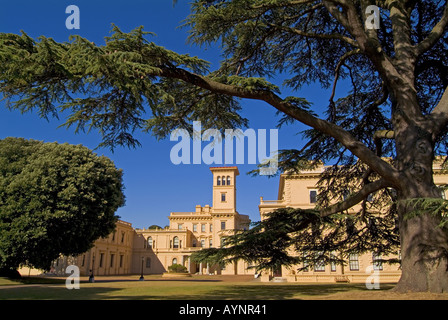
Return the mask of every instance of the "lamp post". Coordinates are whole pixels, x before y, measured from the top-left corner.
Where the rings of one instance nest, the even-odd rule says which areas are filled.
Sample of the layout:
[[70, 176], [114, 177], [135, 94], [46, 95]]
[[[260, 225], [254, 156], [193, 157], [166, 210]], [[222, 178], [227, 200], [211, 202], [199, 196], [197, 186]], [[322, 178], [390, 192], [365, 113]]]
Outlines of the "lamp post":
[[144, 257], [142, 257], [141, 270], [141, 277], [140, 275], [139, 281], [144, 281], [143, 271]]
[[94, 278], [94, 266], [95, 258], [95, 254], [93, 253], [92, 261], [92, 265], [91, 272], [89, 278], [89, 282], [92, 283], [95, 281]]

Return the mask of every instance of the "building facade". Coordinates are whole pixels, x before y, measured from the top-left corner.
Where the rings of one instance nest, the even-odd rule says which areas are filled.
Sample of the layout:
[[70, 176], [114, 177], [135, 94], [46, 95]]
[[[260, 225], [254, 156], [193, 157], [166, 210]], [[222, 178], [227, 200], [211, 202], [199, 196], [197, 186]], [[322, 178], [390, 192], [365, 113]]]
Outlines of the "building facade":
[[[212, 167], [212, 205], [196, 206], [194, 211], [184, 212], [171, 212], [169, 217], [169, 226], [164, 228], [144, 229], [136, 229], [128, 222], [118, 221], [116, 230], [106, 238], [98, 239], [90, 251], [76, 257], [62, 257], [53, 262], [52, 273], [64, 275], [66, 266], [73, 264], [79, 266], [81, 275], [90, 275], [162, 274], [168, 271], [168, 267], [174, 264], [180, 264], [186, 267], [190, 274], [208, 274], [241, 275], [254, 274], [254, 269], [248, 269], [248, 264], [242, 261], [226, 266], [222, 269], [215, 265], [199, 264], [190, 261], [190, 254], [204, 248], [222, 247], [225, 238], [237, 230], [249, 229], [250, 221], [249, 216], [239, 214], [236, 209], [236, 182], [239, 172], [237, 167]], [[398, 264], [382, 264], [380, 260], [394, 257], [380, 257], [372, 253], [350, 255], [344, 265], [337, 264], [321, 265], [298, 272], [302, 266], [283, 267], [275, 272], [264, 272], [261, 277], [262, 281], [315, 282], [365, 282], [369, 277], [376, 276], [382, 282], [397, 282], [401, 274]], [[314, 208], [318, 191], [317, 183], [325, 169], [325, 165], [319, 165], [316, 169], [295, 174], [280, 174], [278, 196], [277, 200], [265, 200], [261, 196], [259, 207], [260, 218], [264, 220], [266, 213], [285, 207], [308, 209]], [[448, 185], [448, 176], [438, 164], [433, 167], [435, 185]], [[36, 270], [22, 269], [21, 274], [36, 274]], [[445, 198], [445, 190], [441, 194]], [[396, 257], [400, 256], [398, 249]], [[349, 213], [355, 210], [350, 208]]]
[[[53, 262], [51, 272], [58, 274], [65, 274], [65, 269], [68, 265], [73, 264], [79, 267], [81, 275], [89, 275], [162, 274], [167, 272], [169, 265], [180, 264], [186, 267], [189, 273], [240, 275], [255, 273], [245, 262], [241, 261], [221, 268], [205, 264], [196, 264], [190, 260], [190, 255], [194, 252], [205, 248], [220, 247], [227, 236], [232, 234], [236, 230], [244, 230], [249, 228], [250, 222], [249, 216], [238, 213], [236, 207], [236, 180], [239, 172], [237, 167], [211, 167], [213, 200], [212, 205], [196, 206], [194, 211], [184, 212], [171, 212], [169, 218], [169, 226], [165, 228], [143, 229], [134, 229], [130, 223], [118, 220], [116, 230], [106, 238], [102, 238], [96, 241], [92, 249], [77, 257], [62, 257]], [[28, 274], [29, 269], [21, 269], [22, 274]]]
[[[262, 280], [267, 281], [275, 278], [290, 282], [346, 282], [365, 283], [371, 279], [376, 281], [385, 282], [394, 282], [398, 281], [401, 275], [400, 265], [396, 264], [388, 264], [380, 262], [383, 259], [399, 258], [400, 253], [398, 247], [396, 255], [384, 257], [379, 256], [374, 253], [358, 254], [354, 253], [350, 254], [344, 265], [336, 264], [322, 265], [317, 265], [312, 268], [308, 268], [304, 271], [296, 271], [304, 266], [283, 267], [279, 270], [263, 275]], [[321, 164], [313, 170], [303, 171], [299, 174], [281, 174], [279, 183], [278, 196], [277, 200], [265, 200], [261, 196], [259, 207], [260, 216], [263, 220], [266, 214], [280, 208], [292, 208], [311, 209], [315, 207], [318, 193], [317, 183], [325, 169], [325, 165]], [[441, 163], [435, 162], [433, 169], [434, 173], [434, 180], [435, 184], [440, 186], [448, 183], [448, 176], [445, 171], [441, 169]], [[360, 208], [355, 206], [346, 213], [353, 213]], [[441, 191], [444, 198], [446, 198], [445, 191]], [[295, 254], [304, 254], [302, 253], [292, 253]]]

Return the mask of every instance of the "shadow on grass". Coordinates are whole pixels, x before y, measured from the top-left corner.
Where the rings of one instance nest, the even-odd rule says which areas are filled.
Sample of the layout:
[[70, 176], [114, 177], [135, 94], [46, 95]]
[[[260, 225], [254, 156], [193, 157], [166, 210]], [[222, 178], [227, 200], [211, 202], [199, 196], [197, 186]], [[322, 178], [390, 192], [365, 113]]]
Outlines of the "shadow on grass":
[[[271, 300], [308, 299], [319, 296], [323, 296], [352, 291], [355, 300], [357, 292], [367, 290], [364, 284], [315, 284], [311, 285], [303, 284], [285, 285], [255, 284], [222, 284], [218, 285], [202, 282], [174, 285], [168, 288], [157, 281], [148, 282], [143, 285], [139, 285], [137, 280], [135, 286], [129, 286], [129, 281], [125, 281], [121, 286], [111, 282], [110, 286], [105, 283], [98, 283], [86, 285], [81, 283], [81, 289], [68, 290], [64, 285], [34, 285], [5, 288], [0, 289], [0, 300], [61, 300], [102, 300], [106, 299], [127, 300], [195, 300], [199, 299], [214, 300]], [[394, 284], [384, 284], [380, 291], [392, 289]]]

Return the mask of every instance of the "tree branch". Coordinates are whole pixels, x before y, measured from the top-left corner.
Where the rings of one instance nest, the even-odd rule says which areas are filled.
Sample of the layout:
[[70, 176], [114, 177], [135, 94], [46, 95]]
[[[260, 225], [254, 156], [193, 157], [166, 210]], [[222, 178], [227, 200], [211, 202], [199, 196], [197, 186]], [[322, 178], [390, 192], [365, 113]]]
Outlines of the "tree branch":
[[440, 39], [444, 32], [448, 24], [448, 2], [445, 6], [445, 8], [442, 16], [438, 23], [437, 23], [427, 37], [422, 41], [418, 44], [416, 46], [416, 55], [418, 56], [422, 54], [428, 50]]
[[432, 129], [433, 139], [436, 140], [440, 133], [444, 131], [446, 128], [448, 124], [448, 86], [442, 96], [442, 97], [437, 105], [433, 110], [430, 115], [430, 119], [435, 123], [432, 127]]
[[218, 82], [213, 80], [187, 71], [179, 68], [161, 68], [160, 76], [179, 79], [214, 92], [237, 97], [264, 101], [271, 105], [281, 112], [335, 139], [339, 142], [386, 180], [392, 185], [398, 187], [402, 181], [400, 173], [388, 163], [379, 157], [371, 150], [342, 128], [330, 122], [320, 119], [284, 100], [269, 90], [251, 90]]
[[350, 196], [350, 197], [343, 201], [330, 206], [320, 211], [321, 216], [324, 217], [340, 212], [347, 210], [364, 200], [368, 195], [379, 190], [388, 187], [392, 187], [385, 179], [381, 179], [374, 182], [367, 184], [359, 191], [355, 194]]

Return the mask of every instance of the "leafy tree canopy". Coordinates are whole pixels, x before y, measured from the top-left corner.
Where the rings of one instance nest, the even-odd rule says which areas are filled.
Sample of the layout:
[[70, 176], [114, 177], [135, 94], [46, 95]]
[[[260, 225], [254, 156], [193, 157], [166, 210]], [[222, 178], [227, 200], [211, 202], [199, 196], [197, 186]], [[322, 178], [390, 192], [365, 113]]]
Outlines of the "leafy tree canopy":
[[18, 138], [7, 138], [0, 141], [0, 269], [16, 269], [22, 265], [48, 270], [52, 261], [61, 255], [78, 255], [90, 249], [96, 239], [108, 236], [115, 228], [115, 224], [118, 218], [115, 214], [116, 210], [124, 204], [122, 174], [107, 157], [97, 155], [87, 148], [80, 145], [58, 144]]

